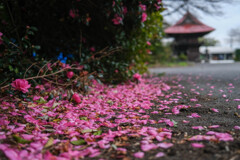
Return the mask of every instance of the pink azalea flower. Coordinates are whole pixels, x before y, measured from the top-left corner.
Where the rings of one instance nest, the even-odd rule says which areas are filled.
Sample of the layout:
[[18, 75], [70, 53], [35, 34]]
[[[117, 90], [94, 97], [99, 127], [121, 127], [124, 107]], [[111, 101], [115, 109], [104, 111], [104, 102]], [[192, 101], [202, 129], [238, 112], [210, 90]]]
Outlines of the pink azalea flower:
[[67, 71], [67, 75], [68, 79], [70, 79], [74, 76], [74, 72], [73, 71], [69, 71], [68, 73]]
[[29, 88], [32, 86], [29, 84], [28, 85], [28, 81], [24, 79], [17, 79], [11, 83], [11, 86], [14, 87], [15, 90], [18, 90], [24, 92], [22, 93], [27, 93]]
[[3, 44], [2, 36], [3, 34], [4, 33], [0, 32], [0, 45]]
[[118, 25], [122, 23], [122, 17], [118, 16], [120, 15], [115, 14], [115, 16], [112, 20], [112, 22], [116, 25]]
[[147, 15], [144, 11], [142, 14], [142, 17], [141, 22], [145, 22], [147, 19]]
[[91, 52], [95, 52], [96, 51], [95, 47], [91, 47], [90, 50]]
[[136, 152], [135, 154], [134, 152], [134, 157], [139, 158], [143, 158], [144, 156], [144, 152]]
[[151, 42], [148, 41], [146, 42], [148, 46], [151, 46]]
[[205, 147], [204, 144], [198, 143], [192, 143], [191, 146], [195, 148], [204, 148]]
[[78, 10], [71, 9], [69, 12], [69, 16], [73, 18], [78, 17], [76, 16], [80, 16], [78, 14]]
[[124, 15], [127, 14], [128, 11], [126, 6], [124, 6], [123, 9], [123, 13]]
[[140, 81], [141, 79], [141, 75], [137, 73], [136, 72], [133, 76], [134, 79]]
[[151, 50], [147, 49], [146, 51], [148, 54], [152, 54]]
[[81, 99], [79, 95], [80, 94], [74, 93], [72, 97], [73, 99], [76, 103], [80, 103], [81, 101]]
[[146, 11], [146, 5], [140, 4], [139, 7], [140, 7], [142, 11]]

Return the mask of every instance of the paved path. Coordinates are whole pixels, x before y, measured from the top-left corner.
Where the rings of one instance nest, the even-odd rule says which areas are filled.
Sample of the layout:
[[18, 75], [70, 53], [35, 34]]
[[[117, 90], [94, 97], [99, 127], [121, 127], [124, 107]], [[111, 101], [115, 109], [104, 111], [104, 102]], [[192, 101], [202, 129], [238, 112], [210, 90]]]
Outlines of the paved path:
[[[209, 94], [209, 90], [212, 85], [215, 89], [214, 96], [220, 100], [222, 100], [223, 96], [223, 94], [227, 94], [229, 99], [240, 99], [240, 63], [235, 63], [231, 64], [196, 64], [192, 66], [185, 67], [171, 68], [154, 68], [150, 69], [150, 72], [154, 74], [163, 73], [165, 73], [165, 76], [163, 76], [163, 79], [169, 79], [169, 81], [176, 78], [181, 78], [182, 82], [180, 82], [186, 86], [186, 90], [191, 90], [192, 85], [191, 83], [192, 79], [197, 87], [198, 85], [199, 87], [204, 89], [205, 90], [200, 93], [203, 95], [207, 95]], [[236, 105], [236, 102], [231, 101], [231, 102], [226, 105]], [[230, 93], [229, 92], [229, 88], [233, 84], [234, 88], [232, 89]], [[220, 91], [220, 90], [224, 91], [223, 93], [218, 91]], [[237, 104], [240, 105], [240, 103]]]
[[[193, 126], [202, 126], [219, 125], [219, 128], [213, 129], [208, 128], [207, 130], [199, 131], [202, 136], [208, 131], [213, 131], [221, 133], [233, 133], [235, 141], [219, 143], [213, 143], [199, 142], [206, 144], [205, 148], [203, 150], [188, 148], [188, 145], [184, 144], [171, 148], [171, 152], [176, 154], [172, 156], [170, 154], [162, 159], [170, 160], [191, 159], [206, 160], [204, 159], [213, 160], [228, 159], [235, 160], [240, 159], [240, 154], [237, 155], [236, 148], [239, 149], [240, 143], [240, 132], [233, 129], [235, 125], [240, 125], [240, 109], [237, 108], [240, 104], [240, 63], [236, 63], [232, 64], [197, 64], [193, 66], [174, 68], [156, 68], [150, 69], [150, 72], [156, 74], [165, 72], [165, 75], [160, 78], [172, 87], [171, 94], [180, 92], [182, 97], [179, 104], [183, 104], [188, 106], [192, 106], [191, 111], [202, 116], [198, 119], [190, 119], [190, 123], [186, 125], [180, 122], [185, 118], [186, 120], [186, 113], [189, 109], [180, 113], [179, 115], [168, 115], [168, 118], [173, 119], [178, 123], [177, 128], [173, 129], [175, 133], [186, 133], [196, 135], [196, 131], [191, 128]], [[219, 113], [213, 113], [210, 108], [218, 109]], [[194, 107], [197, 103], [201, 107]], [[172, 138], [180, 139], [178, 136], [174, 137]], [[165, 96], [163, 100], [168, 99]], [[224, 149], [227, 145], [228, 149]]]
[[240, 63], [234, 63], [232, 64], [196, 64], [192, 66], [185, 67], [171, 68], [153, 68], [149, 69], [151, 73], [161, 73], [165, 72], [167, 76], [168, 75], [180, 74], [187, 75], [196, 75], [207, 76], [211, 76], [216, 79], [227, 80], [231, 81], [235, 79], [235, 80], [239, 78], [240, 76]]

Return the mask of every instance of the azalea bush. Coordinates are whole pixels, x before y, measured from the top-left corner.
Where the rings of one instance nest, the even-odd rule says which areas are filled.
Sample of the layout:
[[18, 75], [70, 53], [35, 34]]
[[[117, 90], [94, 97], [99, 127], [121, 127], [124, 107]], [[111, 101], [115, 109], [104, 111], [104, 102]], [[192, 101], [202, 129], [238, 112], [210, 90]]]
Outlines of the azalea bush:
[[[76, 0], [68, 1], [52, 1], [45, 2], [38, 0], [34, 0], [29, 2], [19, 1], [5, 1], [0, 3], [1, 9], [0, 9], [2, 20], [0, 27], [1, 35], [1, 57], [5, 57], [3, 65], [5, 68], [0, 72], [5, 74], [11, 70], [11, 78], [2, 80], [2, 82], [9, 81], [18, 78], [23, 78], [26, 68], [37, 61], [44, 61], [43, 66], [50, 60], [59, 60], [64, 63], [71, 63], [76, 62], [84, 66], [84, 70], [91, 72], [95, 71], [101, 75], [103, 81], [114, 83], [120, 82], [127, 79], [137, 72], [143, 72], [146, 68], [143, 67], [148, 58], [146, 54], [151, 52], [145, 52], [146, 43], [151, 39], [142, 32], [149, 24], [152, 12], [161, 12], [162, 5], [160, 0], [136, 0], [132, 1], [122, 0], [107, 1], [105, 0], [91, 1], [87, 0], [83, 1]], [[110, 51], [115, 48], [119, 49], [114, 52]], [[16, 64], [27, 64], [22, 66]], [[151, 30], [148, 30], [149, 34], [151, 34]], [[104, 48], [104, 52], [101, 52]], [[101, 54], [95, 54], [100, 52]]]

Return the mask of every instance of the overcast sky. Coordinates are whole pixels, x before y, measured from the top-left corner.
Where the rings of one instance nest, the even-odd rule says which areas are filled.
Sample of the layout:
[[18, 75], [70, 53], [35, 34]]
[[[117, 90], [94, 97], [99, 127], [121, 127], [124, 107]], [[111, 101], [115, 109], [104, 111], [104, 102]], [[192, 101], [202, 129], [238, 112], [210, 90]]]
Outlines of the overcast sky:
[[[229, 38], [228, 34], [231, 28], [240, 28], [240, 0], [234, 0], [235, 3], [233, 4], [228, 4], [226, 3], [222, 4], [222, 11], [224, 14], [220, 16], [215, 16], [217, 15], [212, 16], [201, 13], [198, 13], [197, 16], [199, 17], [197, 17], [200, 21], [209, 26], [215, 28], [215, 31], [212, 32], [207, 35], [207, 37], [211, 37], [216, 39], [220, 41], [220, 45], [223, 46], [228, 46], [229, 48], [230, 44], [227, 41], [228, 37]], [[174, 24], [183, 16], [181, 15], [175, 14], [173, 15], [164, 17], [167, 22]], [[240, 44], [234, 43], [233, 46], [233, 48], [240, 48]], [[224, 0], [226, 1], [228, 0]]]

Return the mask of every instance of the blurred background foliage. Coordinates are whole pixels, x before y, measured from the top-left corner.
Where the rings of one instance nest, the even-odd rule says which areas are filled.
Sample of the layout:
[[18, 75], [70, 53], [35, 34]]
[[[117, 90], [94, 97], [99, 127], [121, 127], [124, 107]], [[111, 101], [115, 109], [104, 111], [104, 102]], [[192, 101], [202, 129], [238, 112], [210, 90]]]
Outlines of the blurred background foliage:
[[[0, 2], [0, 14], [1, 20], [0, 30], [1, 34], [0, 39], [0, 72], [1, 73], [0, 84], [7, 83], [17, 78], [22, 78], [27, 68], [34, 63], [38, 62], [39, 67], [35, 67], [35, 70], [28, 72], [29, 76], [34, 75], [42, 66], [49, 62], [53, 62], [57, 60], [68, 64], [73, 63], [77, 63], [84, 66], [84, 70], [90, 72], [96, 71], [103, 82], [116, 83], [129, 79], [135, 72], [143, 73], [147, 70], [146, 64], [153, 62], [150, 56], [167, 59], [169, 55], [163, 55], [168, 48], [164, 48], [160, 40], [163, 34], [162, 23], [163, 19], [161, 13], [163, 10], [161, 0], [99, 0], [95, 1], [89, 0], [72, 0], [68, 1], [60, 0], [47, 0], [49, 1], [35, 0], [28, 1], [22, 0], [4, 0]], [[113, 48], [117, 48], [114, 53], [108, 54]], [[146, 15], [146, 21], [142, 18]], [[151, 45], [147, 44], [148, 41]]]

